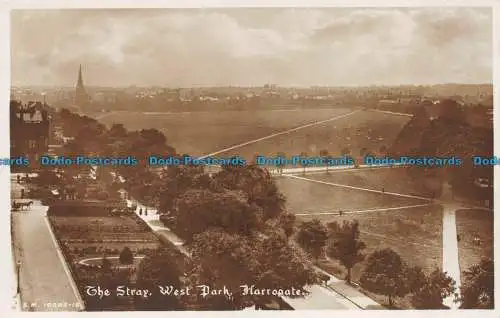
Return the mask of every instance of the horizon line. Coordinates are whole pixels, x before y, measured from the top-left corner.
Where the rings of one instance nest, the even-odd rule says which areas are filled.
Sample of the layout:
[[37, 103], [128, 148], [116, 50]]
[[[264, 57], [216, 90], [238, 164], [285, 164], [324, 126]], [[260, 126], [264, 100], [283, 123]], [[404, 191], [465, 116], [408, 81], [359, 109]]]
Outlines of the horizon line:
[[[85, 85], [85, 87], [90, 88], [94, 87], [95, 88], [101, 87], [106, 88], [173, 88], [180, 89], [203, 88], [263, 88], [267, 85], [272, 86], [276, 86], [276, 88], [371, 88], [369, 87], [378, 88], [411, 87], [426, 87], [450, 85], [470, 86], [495, 85], [491, 82], [468, 83], [452, 82], [442, 82], [444, 83], [424, 84], [378, 84], [356, 85], [317, 85], [319, 84], [302, 85], [267, 83], [269, 84], [249, 85], [226, 84], [216, 85], [201, 85], [183, 86], [165, 85], [155, 84], [151, 85], [141, 84], [119, 85], [115, 86], [107, 85]], [[36, 87], [53, 88], [74, 88], [75, 85], [55, 85], [29, 84], [15, 85], [11, 84], [10, 88]]]

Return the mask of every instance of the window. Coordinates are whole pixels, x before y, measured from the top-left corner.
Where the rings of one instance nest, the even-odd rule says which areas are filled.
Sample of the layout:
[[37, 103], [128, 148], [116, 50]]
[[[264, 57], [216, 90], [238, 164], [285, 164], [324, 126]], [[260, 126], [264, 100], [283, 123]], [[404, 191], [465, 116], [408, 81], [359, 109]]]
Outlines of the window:
[[37, 146], [36, 140], [29, 140], [29, 149], [35, 149]]

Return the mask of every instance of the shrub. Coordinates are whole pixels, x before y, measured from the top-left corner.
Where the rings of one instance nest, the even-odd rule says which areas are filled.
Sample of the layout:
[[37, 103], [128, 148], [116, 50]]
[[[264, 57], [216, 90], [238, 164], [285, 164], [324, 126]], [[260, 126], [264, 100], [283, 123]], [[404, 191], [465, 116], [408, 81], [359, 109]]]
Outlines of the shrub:
[[121, 264], [132, 264], [134, 259], [134, 257], [132, 252], [129, 247], [124, 247], [119, 256], [119, 260]]
[[108, 192], [104, 191], [102, 191], [97, 194], [97, 199], [100, 200], [106, 200], [110, 197], [109, 196]]

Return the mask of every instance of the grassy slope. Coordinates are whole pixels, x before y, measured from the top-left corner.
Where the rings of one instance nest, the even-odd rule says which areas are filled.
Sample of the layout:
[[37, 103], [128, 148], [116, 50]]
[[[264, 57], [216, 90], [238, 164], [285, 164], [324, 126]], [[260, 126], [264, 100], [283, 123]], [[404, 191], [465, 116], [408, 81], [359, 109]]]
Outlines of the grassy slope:
[[[492, 213], [490, 212], [478, 210], [460, 210], [456, 212], [457, 234], [459, 234], [461, 238], [459, 245], [459, 262], [461, 271], [467, 270], [471, 266], [480, 262], [483, 257], [493, 258], [494, 241], [493, 230], [494, 222]], [[479, 246], [473, 244], [473, 239], [476, 234], [482, 242]]]
[[323, 120], [347, 113], [353, 110], [346, 108], [334, 108], [330, 109], [322, 109], [291, 111], [269, 111], [265, 110], [249, 111], [241, 111], [205, 112], [153, 114], [141, 113], [115, 113], [100, 120], [105, 124], [122, 123], [128, 130], [139, 130], [145, 128], [155, 128], [163, 132], [167, 138], [169, 144], [173, 146], [178, 152], [196, 155], [201, 155], [216, 151], [236, 144], [263, 137], [267, 135], [313, 122]]

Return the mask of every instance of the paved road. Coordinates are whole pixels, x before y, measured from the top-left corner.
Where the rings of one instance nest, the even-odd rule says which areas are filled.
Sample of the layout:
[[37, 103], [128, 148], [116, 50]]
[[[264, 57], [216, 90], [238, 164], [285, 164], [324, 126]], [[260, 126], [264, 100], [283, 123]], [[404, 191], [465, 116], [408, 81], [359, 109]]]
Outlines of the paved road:
[[[82, 309], [82, 304], [67, 270], [56, 247], [54, 239], [49, 229], [46, 214], [47, 207], [42, 206], [36, 201], [29, 211], [12, 212], [14, 237], [13, 242], [15, 257], [21, 262], [20, 271], [20, 280], [22, 309], [26, 311], [78, 311]], [[53, 308], [55, 302], [57, 307]]]

